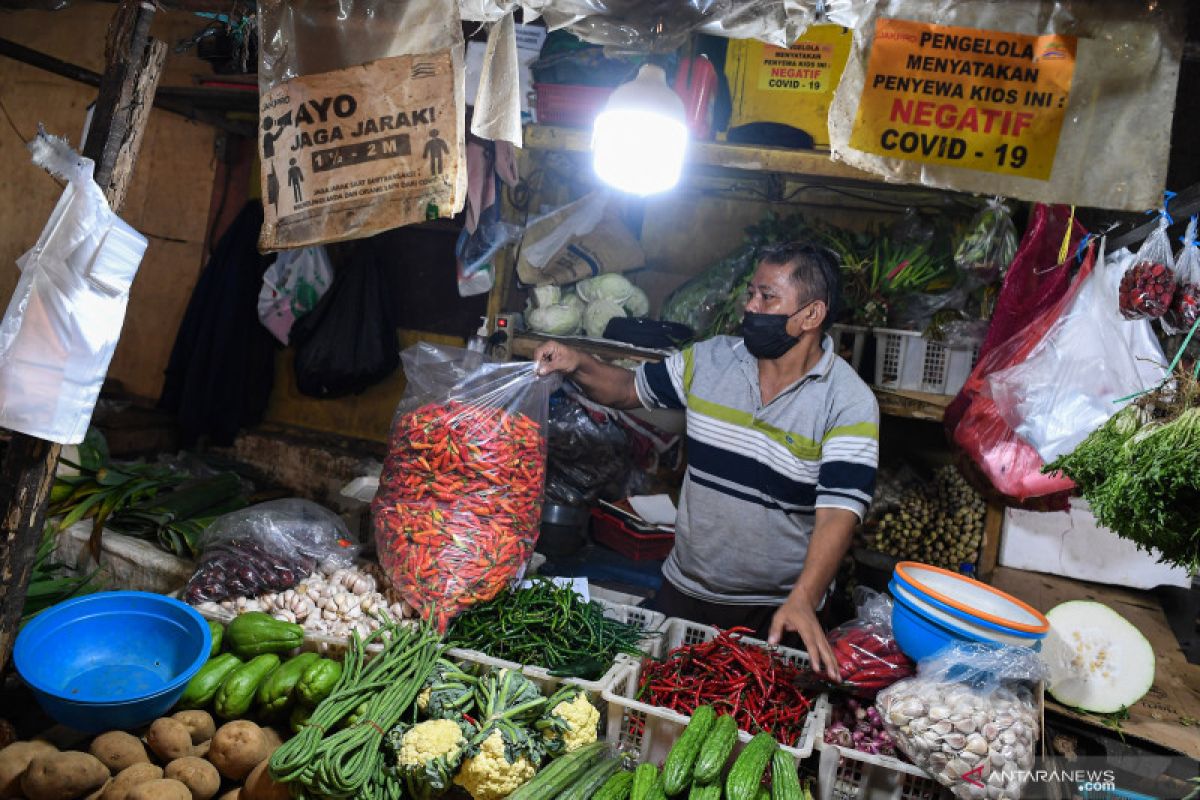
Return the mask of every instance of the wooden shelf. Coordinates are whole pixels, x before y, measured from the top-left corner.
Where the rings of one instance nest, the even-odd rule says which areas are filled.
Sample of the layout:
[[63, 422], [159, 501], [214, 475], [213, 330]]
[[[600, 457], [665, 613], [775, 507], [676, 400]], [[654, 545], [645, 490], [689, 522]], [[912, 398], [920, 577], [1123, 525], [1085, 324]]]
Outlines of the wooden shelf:
[[[827, 152], [708, 142], [691, 142], [689, 146], [687, 160], [690, 164], [719, 167], [746, 171], [779, 173], [878, 183], [882, 182], [881, 178], [832, 160]], [[535, 125], [528, 125], [524, 130], [524, 148], [582, 153], [591, 151], [591, 132], [583, 129]]]
[[954, 399], [954, 395], [939, 395], [916, 392], [891, 390], [877, 387], [872, 387], [878, 401], [881, 413], [890, 416], [938, 422], [943, 420], [945, 409]]

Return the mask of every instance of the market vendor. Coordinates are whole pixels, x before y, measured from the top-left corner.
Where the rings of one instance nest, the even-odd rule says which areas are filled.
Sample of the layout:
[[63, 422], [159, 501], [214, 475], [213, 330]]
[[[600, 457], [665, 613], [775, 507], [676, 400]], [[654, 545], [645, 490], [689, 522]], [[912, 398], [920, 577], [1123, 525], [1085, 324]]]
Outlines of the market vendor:
[[725, 628], [744, 624], [777, 645], [785, 634], [798, 634], [816, 669], [835, 675], [836, 662], [817, 616], [873, 493], [878, 456], [878, 406], [872, 391], [836, 353], [828, 330], [839, 291], [840, 267], [826, 249], [796, 242], [764, 250], [749, 284], [741, 337], [720, 336], [697, 343], [659, 363], [646, 363], [635, 372], [607, 364], [555, 341], [541, 345], [534, 356], [542, 375], [557, 371], [571, 378], [595, 401], [616, 408], [686, 409], [688, 468], [682, 489], [674, 547], [663, 567], [665, 581], [655, 601], [659, 612]]

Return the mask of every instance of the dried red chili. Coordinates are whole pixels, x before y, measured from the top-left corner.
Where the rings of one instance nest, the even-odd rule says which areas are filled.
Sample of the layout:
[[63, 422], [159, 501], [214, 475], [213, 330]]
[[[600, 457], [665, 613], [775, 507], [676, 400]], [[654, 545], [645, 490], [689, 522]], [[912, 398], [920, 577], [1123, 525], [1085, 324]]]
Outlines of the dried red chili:
[[751, 631], [742, 627], [719, 632], [711, 641], [674, 648], [662, 661], [643, 661], [638, 696], [644, 702], [690, 715], [700, 705], [712, 705], [719, 714], [732, 714], [741, 729], [753, 733], [764, 731], [790, 747], [799, 743], [811, 703], [798, 685], [804, 672], [801, 668], [787, 661], [776, 652], [742, 641], [742, 635]]
[[396, 419], [373, 510], [380, 561], [403, 598], [441, 631], [462, 609], [493, 598], [513, 580], [531, 556], [539, 532], [545, 461], [540, 426], [528, 416], [496, 407], [453, 401], [421, 407]]

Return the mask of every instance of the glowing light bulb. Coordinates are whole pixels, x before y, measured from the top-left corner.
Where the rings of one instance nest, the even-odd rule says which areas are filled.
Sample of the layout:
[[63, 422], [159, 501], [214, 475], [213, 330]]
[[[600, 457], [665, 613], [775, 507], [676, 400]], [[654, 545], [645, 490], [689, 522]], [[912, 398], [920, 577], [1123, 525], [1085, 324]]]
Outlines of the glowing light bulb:
[[689, 136], [682, 101], [667, 85], [665, 73], [661, 67], [648, 64], [642, 66], [636, 78], [618, 88], [610, 97], [604, 109], [596, 118], [593, 134], [593, 162], [596, 173], [605, 182], [619, 190], [638, 195], [648, 195], [665, 191], [676, 185], [680, 179]]

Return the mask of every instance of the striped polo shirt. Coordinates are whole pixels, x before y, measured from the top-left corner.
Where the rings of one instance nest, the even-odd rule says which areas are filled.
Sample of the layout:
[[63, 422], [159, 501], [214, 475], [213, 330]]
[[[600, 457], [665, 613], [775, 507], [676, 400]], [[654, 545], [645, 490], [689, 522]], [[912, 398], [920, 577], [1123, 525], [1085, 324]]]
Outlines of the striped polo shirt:
[[702, 600], [732, 604], [781, 604], [801, 574], [818, 507], [844, 508], [862, 517], [872, 499], [878, 459], [878, 406], [872, 391], [834, 350], [829, 335], [822, 340], [823, 355], [812, 370], [765, 405], [761, 401], [757, 359], [748, 353], [741, 338], [723, 336], [700, 342], [658, 363], [646, 363], [637, 370], [635, 384], [640, 401], [648, 408], [686, 409], [688, 466], [682, 489], [674, 547], [663, 568], [664, 576], [682, 592]]

